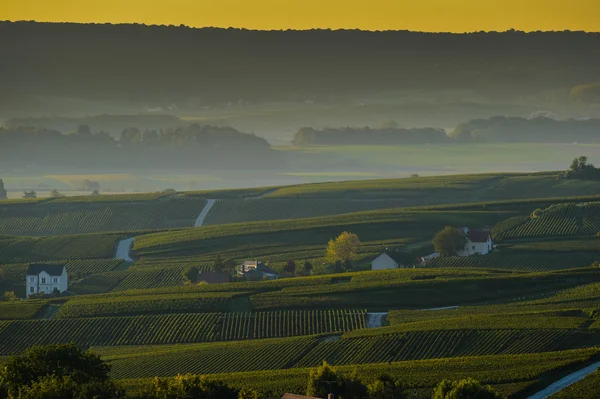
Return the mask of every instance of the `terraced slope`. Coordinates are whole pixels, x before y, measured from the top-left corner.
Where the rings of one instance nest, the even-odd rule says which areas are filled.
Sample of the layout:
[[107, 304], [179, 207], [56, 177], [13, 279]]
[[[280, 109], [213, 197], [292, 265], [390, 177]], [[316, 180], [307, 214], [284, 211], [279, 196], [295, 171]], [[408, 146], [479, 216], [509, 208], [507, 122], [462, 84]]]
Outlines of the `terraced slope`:
[[202, 198], [185, 196], [169, 196], [138, 200], [121, 200], [109, 196], [110, 200], [91, 200], [87, 201], [67, 198], [51, 201], [32, 203], [13, 203], [5, 205], [0, 205], [0, 234], [38, 236], [94, 233], [99, 232], [130, 231], [172, 228], [193, 226], [196, 218], [203, 208], [206, 201]]

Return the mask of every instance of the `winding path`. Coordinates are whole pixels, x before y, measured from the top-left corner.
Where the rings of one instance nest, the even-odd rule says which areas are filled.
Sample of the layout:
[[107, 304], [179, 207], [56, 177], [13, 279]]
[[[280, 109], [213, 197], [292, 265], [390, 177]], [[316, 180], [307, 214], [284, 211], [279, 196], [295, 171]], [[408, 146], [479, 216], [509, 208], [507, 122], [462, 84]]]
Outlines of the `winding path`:
[[131, 257], [131, 249], [133, 245], [135, 237], [131, 237], [131, 238], [120, 240], [118, 244], [115, 256], [115, 259], [121, 259], [128, 262], [132, 262], [133, 260]]
[[207, 199], [207, 201], [199, 216], [197, 218], [195, 222], [194, 227], [198, 227], [202, 226], [206, 217], [216, 201], [215, 199]]
[[566, 376], [550, 385], [544, 389], [529, 397], [528, 399], [543, 399], [548, 397], [556, 393], [581, 380], [590, 374], [596, 371], [600, 366], [600, 362], [595, 362], [597, 363], [592, 364]]

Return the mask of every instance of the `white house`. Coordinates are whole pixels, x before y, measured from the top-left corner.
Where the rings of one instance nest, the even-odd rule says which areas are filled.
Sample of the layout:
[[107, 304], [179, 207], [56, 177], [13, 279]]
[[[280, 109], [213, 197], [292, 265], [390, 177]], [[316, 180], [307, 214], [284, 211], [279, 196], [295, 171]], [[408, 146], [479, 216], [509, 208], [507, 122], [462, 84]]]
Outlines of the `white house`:
[[404, 265], [400, 264], [387, 253], [384, 252], [372, 261], [371, 266], [372, 264], [372, 270], [380, 270], [400, 268], [404, 267]]
[[238, 276], [242, 277], [248, 280], [262, 280], [264, 279], [273, 280], [278, 278], [278, 274], [273, 270], [266, 266], [263, 262], [259, 261], [246, 261], [237, 267], [237, 272]]
[[469, 229], [467, 226], [459, 229], [466, 237], [466, 243], [464, 248], [456, 253], [459, 256], [468, 256], [476, 254], [486, 255], [493, 249], [494, 245], [490, 231], [486, 229]]
[[51, 264], [31, 264], [28, 269], [26, 279], [26, 295], [28, 296], [41, 293], [51, 294], [55, 291], [62, 293], [68, 289], [68, 278], [65, 265]]

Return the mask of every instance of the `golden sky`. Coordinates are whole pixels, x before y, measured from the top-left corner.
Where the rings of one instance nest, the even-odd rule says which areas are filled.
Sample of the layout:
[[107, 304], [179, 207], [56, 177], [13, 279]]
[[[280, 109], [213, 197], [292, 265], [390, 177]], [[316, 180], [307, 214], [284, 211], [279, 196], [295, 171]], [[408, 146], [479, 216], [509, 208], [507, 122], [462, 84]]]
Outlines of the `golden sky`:
[[506, 30], [511, 28], [528, 31], [537, 30], [577, 30], [600, 31], [600, 0], [0, 0], [0, 20], [23, 20], [121, 23], [126, 22], [136, 22], [148, 24], [167, 24], [195, 26], [243, 27], [251, 29], [265, 29], [354, 28], [374, 30], [401, 29], [425, 31], [443, 31], [458, 32], [486, 30]]

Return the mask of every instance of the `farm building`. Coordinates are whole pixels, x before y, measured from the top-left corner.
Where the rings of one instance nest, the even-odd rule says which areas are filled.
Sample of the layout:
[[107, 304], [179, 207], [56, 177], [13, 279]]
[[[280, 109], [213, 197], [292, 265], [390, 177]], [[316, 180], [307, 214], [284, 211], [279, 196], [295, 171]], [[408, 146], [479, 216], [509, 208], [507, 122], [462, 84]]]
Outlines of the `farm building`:
[[238, 276], [242, 277], [248, 280], [262, 280], [266, 279], [271, 280], [278, 278], [278, 274], [263, 263], [263, 262], [254, 260], [256, 261], [246, 261], [238, 266], [238, 271], [237, 269]]
[[65, 265], [49, 264], [31, 264], [28, 269], [26, 279], [26, 296], [43, 293], [48, 295], [54, 292], [62, 293], [68, 289], [68, 277]]
[[403, 268], [404, 266], [399, 259], [395, 259], [394, 254], [392, 253], [384, 252], [376, 258], [371, 262], [372, 270], [383, 270], [388, 269]]
[[469, 229], [468, 227], [458, 228], [466, 237], [466, 243], [464, 249], [457, 252], [457, 256], [468, 256], [476, 254], [486, 255], [493, 249], [494, 245], [490, 231], [487, 229]]

